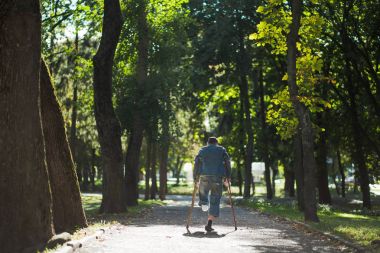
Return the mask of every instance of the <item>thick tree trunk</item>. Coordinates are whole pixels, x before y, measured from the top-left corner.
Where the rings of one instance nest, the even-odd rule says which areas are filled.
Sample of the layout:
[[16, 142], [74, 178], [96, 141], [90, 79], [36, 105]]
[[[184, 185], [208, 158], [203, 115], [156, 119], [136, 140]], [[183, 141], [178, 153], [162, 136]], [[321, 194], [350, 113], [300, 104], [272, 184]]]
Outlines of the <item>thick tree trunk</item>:
[[6, 0], [2, 5], [0, 20], [0, 131], [0, 162], [1, 166], [0, 189], [0, 245], [2, 252], [19, 252], [28, 247], [27, 252], [37, 252], [35, 248], [46, 242], [53, 235], [52, 214], [52, 202], [45, 157], [44, 145], [39, 104], [39, 87], [41, 31], [41, 19], [38, 0], [18, 0], [12, 1]]
[[341, 175], [341, 194], [343, 198], [347, 197], [345, 196], [346, 190], [345, 181], [346, 179], [344, 169], [342, 165], [341, 159], [341, 155], [339, 150], [338, 148], [337, 153], [338, 165], [339, 171]]
[[111, 213], [126, 212], [125, 197], [125, 190], [123, 178], [123, 165], [121, 141], [121, 131], [120, 124], [115, 114], [112, 102], [112, 72], [113, 60], [115, 52], [122, 26], [122, 20], [119, 0], [104, 0], [104, 10], [102, 36], [98, 50], [93, 60], [94, 66], [94, 93], [95, 115], [96, 122], [99, 140], [101, 148], [102, 165], [105, 177], [103, 179], [104, 187], [101, 212]]
[[41, 63], [40, 81], [41, 97], [41, 113], [46, 154], [46, 160], [48, 169], [49, 177], [53, 200], [53, 209], [54, 225], [56, 232], [73, 231], [79, 227], [83, 227], [87, 225], [83, 210], [78, 181], [75, 171], [75, 167], [67, 139], [62, 114], [54, 92], [47, 66], [42, 60]]
[[298, 91], [296, 73], [297, 73], [296, 69], [297, 49], [296, 44], [298, 40], [298, 32], [300, 27], [300, 23], [302, 10], [302, 0], [294, 0], [291, 2], [292, 12], [292, 22], [290, 26], [290, 31], [287, 38], [288, 53], [287, 57], [288, 63], [287, 69], [288, 77], [288, 82], [290, 97], [296, 112], [301, 130], [304, 174], [304, 189], [303, 193], [304, 203], [304, 217], [306, 221], [318, 222], [319, 220], [317, 214], [316, 189], [316, 164], [314, 156], [314, 138], [311, 120], [309, 115], [310, 113], [306, 106], [298, 101]]
[[[324, 204], [331, 204], [331, 196], [328, 183], [328, 170], [326, 164], [327, 156], [326, 133], [327, 132], [322, 132], [321, 134], [320, 132], [320, 137], [319, 141], [317, 145], [317, 157], [316, 161], [318, 166], [318, 183], [319, 199], [319, 203]], [[320, 127], [324, 127], [324, 120], [323, 118], [324, 116], [320, 114], [319, 117], [319, 125]]]
[[[126, 202], [128, 206], [134, 206], [138, 204], [139, 159], [143, 137], [144, 125], [142, 114], [142, 110], [140, 107], [135, 110], [133, 117], [133, 123], [130, 140], [128, 147], [126, 158], [125, 178], [127, 194]], [[146, 6], [146, 0], [139, 1], [138, 11], [137, 24], [138, 37], [136, 73], [137, 83], [138, 99], [143, 100], [147, 86], [148, 58], [149, 41], [148, 34], [148, 30]], [[140, 103], [139, 106], [145, 106]]]
[[151, 169], [151, 173], [152, 183], [150, 191], [150, 198], [152, 199], [156, 199], [156, 195], [158, 190], [157, 183], [157, 174], [156, 170], [157, 152], [157, 145], [156, 141], [153, 142], [152, 153], [152, 158]]
[[[264, 174], [265, 178], [267, 195], [267, 199], [272, 199], [273, 195], [271, 181], [269, 163], [270, 163], [269, 156], [268, 139], [266, 119], [266, 111], [264, 97], [264, 85], [263, 78], [262, 67], [260, 64], [259, 77], [259, 85], [260, 107], [261, 124], [262, 134], [261, 138], [262, 148], [262, 157], [261, 157], [265, 164], [265, 170]], [[273, 177], [274, 179], [274, 174]]]
[[152, 143], [151, 138], [147, 137], [146, 146], [147, 149], [145, 150], [147, 151], [146, 156], [145, 175], [145, 200], [148, 200], [150, 197], [150, 183], [151, 165], [152, 146]]

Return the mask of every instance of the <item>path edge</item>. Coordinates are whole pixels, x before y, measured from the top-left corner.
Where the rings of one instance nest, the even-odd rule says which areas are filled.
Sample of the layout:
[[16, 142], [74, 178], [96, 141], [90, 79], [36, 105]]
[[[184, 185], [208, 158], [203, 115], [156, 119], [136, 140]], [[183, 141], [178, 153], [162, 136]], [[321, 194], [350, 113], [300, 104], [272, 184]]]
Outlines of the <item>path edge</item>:
[[106, 229], [102, 228], [100, 229], [91, 235], [87, 236], [84, 237], [78, 240], [72, 240], [65, 243], [59, 248], [55, 251], [53, 252], [56, 253], [72, 253], [76, 252], [76, 250], [80, 248], [85, 244], [92, 240], [95, 240], [100, 238], [106, 231]]
[[247, 208], [247, 209], [252, 211], [253, 210], [261, 214], [269, 217], [273, 217], [286, 222], [296, 224], [303, 227], [304, 229], [317, 234], [324, 236], [356, 250], [356, 252], [361, 253], [370, 252], [374, 252], [372, 249], [366, 248], [358, 244], [359, 243], [352, 242], [340, 236], [329, 233], [312, 227], [308, 224], [303, 222], [295, 221], [285, 217], [273, 214], [270, 214], [257, 209], [252, 209], [248, 207], [240, 206], [239, 207], [243, 208]]

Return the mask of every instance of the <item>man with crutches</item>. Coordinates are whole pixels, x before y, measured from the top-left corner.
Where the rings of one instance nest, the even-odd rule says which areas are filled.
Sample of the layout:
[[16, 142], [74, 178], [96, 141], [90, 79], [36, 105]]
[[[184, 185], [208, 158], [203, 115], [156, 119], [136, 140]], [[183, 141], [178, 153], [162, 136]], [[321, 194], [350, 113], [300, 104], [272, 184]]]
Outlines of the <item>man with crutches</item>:
[[197, 183], [194, 189], [199, 187], [199, 204], [204, 212], [208, 211], [208, 220], [205, 229], [208, 232], [213, 231], [212, 224], [215, 219], [219, 217], [220, 209], [220, 201], [222, 196], [223, 184], [223, 179], [226, 186], [227, 186], [230, 194], [230, 186], [231, 168], [230, 159], [224, 147], [218, 145], [217, 137], [210, 137], [208, 140], [207, 146], [201, 148], [195, 159], [194, 172], [194, 178]]

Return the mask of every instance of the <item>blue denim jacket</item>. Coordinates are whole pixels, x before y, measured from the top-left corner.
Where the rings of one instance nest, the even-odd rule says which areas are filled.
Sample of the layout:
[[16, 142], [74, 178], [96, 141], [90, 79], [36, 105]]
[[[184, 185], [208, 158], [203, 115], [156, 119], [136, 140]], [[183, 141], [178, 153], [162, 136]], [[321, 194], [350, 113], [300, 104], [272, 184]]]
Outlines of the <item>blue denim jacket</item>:
[[195, 159], [194, 170], [194, 179], [202, 175], [212, 175], [230, 178], [231, 174], [231, 170], [230, 159], [224, 147], [217, 145], [213, 144], [209, 144], [209, 145], [201, 148], [198, 154]]

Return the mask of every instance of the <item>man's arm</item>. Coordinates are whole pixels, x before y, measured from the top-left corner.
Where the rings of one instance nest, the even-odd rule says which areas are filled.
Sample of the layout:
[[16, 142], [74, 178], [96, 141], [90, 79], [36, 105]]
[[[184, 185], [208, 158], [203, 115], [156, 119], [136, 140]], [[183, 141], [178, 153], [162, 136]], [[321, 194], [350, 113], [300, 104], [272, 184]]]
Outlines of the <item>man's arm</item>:
[[226, 150], [224, 149], [223, 157], [224, 161], [224, 163], [226, 171], [226, 176], [229, 180], [231, 177], [231, 165], [230, 158]]
[[199, 151], [198, 155], [195, 157], [194, 164], [193, 176], [194, 182], [199, 178], [201, 170], [201, 163], [202, 165], [201, 156], [201, 151]]

